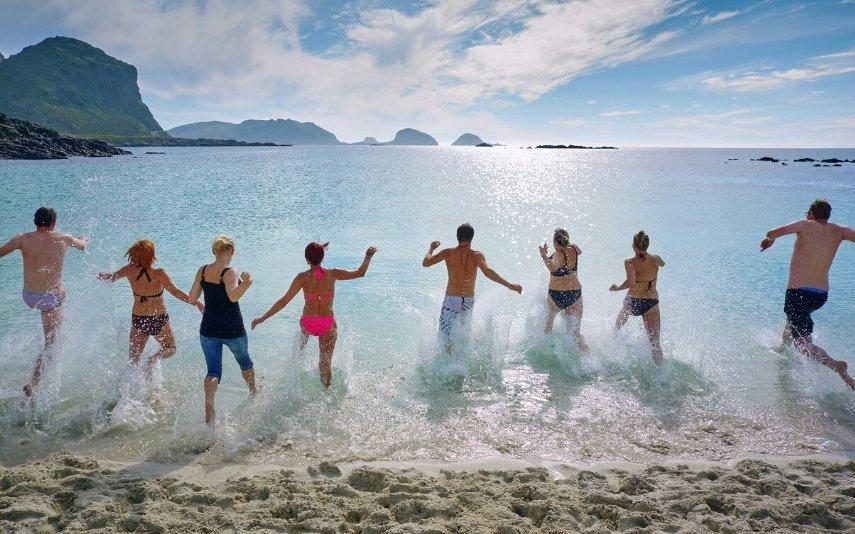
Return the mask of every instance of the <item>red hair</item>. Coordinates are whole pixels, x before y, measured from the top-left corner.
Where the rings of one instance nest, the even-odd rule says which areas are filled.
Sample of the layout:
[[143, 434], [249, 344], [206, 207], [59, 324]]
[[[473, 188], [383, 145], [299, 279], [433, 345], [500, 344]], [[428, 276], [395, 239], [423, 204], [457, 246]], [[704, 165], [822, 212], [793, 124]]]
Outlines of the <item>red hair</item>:
[[329, 243], [310, 242], [305, 249], [305, 259], [313, 266], [319, 265], [323, 261], [325, 254], [325, 250]]
[[157, 259], [155, 255], [155, 245], [150, 239], [136, 241], [128, 250], [125, 255], [128, 259], [128, 262], [133, 265], [145, 269], [151, 267], [155, 260]]

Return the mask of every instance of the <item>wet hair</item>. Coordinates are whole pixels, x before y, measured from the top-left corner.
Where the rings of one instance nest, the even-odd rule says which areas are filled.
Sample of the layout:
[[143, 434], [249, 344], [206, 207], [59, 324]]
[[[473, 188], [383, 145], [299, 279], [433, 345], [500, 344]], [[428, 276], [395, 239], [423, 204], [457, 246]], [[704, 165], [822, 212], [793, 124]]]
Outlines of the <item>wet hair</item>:
[[815, 219], [820, 220], [828, 220], [831, 214], [832, 208], [829, 202], [825, 198], [820, 198], [815, 200], [810, 206], [808, 213], [814, 216]]
[[313, 266], [319, 265], [323, 261], [325, 254], [325, 250], [330, 243], [325, 243], [311, 242], [306, 246], [304, 255], [307, 262]]
[[553, 238], [555, 243], [563, 247], [566, 247], [570, 245], [570, 239], [569, 232], [565, 229], [557, 228], [559, 229], [555, 229]]
[[144, 269], [150, 268], [156, 259], [154, 242], [147, 239], [136, 241], [128, 250], [125, 255], [127, 257], [130, 264]]
[[456, 234], [458, 242], [470, 242], [474, 237], [474, 228], [468, 223], [464, 223], [457, 228]]
[[232, 251], [234, 248], [234, 241], [228, 235], [220, 234], [214, 238], [212, 245], [212, 251], [214, 255], [218, 255], [231, 249]]
[[649, 236], [642, 230], [634, 235], [633, 240], [633, 247], [640, 251], [642, 259], [645, 257], [647, 250], [649, 246], [650, 240]]
[[38, 227], [51, 227], [55, 224], [57, 217], [57, 212], [53, 208], [47, 207], [41, 207], [34, 213], [34, 224]]

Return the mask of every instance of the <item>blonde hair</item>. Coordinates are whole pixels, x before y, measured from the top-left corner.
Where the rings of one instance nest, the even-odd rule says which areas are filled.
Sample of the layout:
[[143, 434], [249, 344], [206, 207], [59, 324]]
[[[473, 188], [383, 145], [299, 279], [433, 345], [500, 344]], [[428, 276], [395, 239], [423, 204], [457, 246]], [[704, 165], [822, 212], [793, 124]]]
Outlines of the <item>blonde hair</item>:
[[156, 259], [155, 250], [155, 245], [152, 240], [144, 239], [135, 242], [127, 251], [125, 255], [127, 257], [130, 264], [144, 269], [150, 268]]
[[559, 228], [554, 231], [554, 242], [563, 247], [566, 247], [570, 245], [570, 238], [569, 233], [567, 230]]
[[212, 245], [212, 251], [214, 255], [218, 255], [231, 249], [234, 249], [234, 241], [228, 235], [220, 234], [214, 238]]
[[649, 236], [642, 230], [635, 234], [633, 238], [633, 247], [639, 250], [642, 254], [646, 252], [649, 246], [650, 240]]

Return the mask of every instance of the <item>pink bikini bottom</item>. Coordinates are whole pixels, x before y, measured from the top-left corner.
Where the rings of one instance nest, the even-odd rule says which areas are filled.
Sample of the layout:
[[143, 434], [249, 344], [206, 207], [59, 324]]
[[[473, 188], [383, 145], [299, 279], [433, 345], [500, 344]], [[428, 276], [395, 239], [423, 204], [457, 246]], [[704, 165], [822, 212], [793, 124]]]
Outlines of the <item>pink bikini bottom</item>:
[[302, 316], [300, 319], [300, 326], [310, 335], [320, 337], [326, 335], [335, 324], [334, 316]]

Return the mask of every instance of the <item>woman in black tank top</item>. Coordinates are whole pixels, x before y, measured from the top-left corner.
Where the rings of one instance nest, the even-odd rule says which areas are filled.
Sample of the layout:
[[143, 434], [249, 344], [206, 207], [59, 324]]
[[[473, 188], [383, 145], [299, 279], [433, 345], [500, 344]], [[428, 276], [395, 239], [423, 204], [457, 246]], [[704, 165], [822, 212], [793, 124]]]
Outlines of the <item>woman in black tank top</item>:
[[211, 249], [216, 258], [215, 262], [200, 267], [189, 296], [195, 299], [203, 294], [205, 306], [200, 329], [200, 340], [207, 367], [207, 373], [203, 383], [205, 394], [205, 413], [206, 423], [211, 424], [215, 421], [214, 399], [217, 388], [222, 376], [222, 360], [223, 346], [229, 347], [239, 366], [252, 396], [257, 392], [253, 363], [249, 356], [248, 341], [238, 301], [252, 284], [252, 279], [248, 272], [240, 273], [231, 267], [230, 263], [235, 251], [234, 243], [228, 236], [220, 235], [215, 238]]

